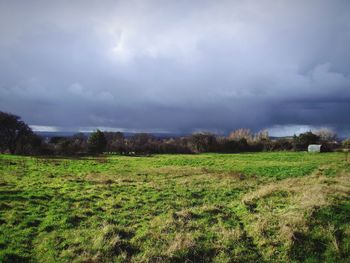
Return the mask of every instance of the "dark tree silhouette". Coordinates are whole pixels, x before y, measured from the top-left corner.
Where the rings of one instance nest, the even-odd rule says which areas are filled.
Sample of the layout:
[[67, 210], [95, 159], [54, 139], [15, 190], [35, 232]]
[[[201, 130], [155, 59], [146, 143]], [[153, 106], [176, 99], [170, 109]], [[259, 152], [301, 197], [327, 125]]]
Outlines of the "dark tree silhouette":
[[216, 137], [214, 134], [208, 133], [196, 133], [191, 136], [191, 142], [194, 152], [206, 152], [215, 151], [217, 147], [217, 142]]
[[34, 135], [32, 131], [28, 125], [19, 118], [21, 117], [8, 113], [4, 112], [0, 112], [0, 151], [3, 152], [8, 151], [13, 154], [16, 153], [24, 153], [29, 148], [33, 148], [30, 146], [36, 146], [40, 145], [38, 137]]
[[106, 150], [107, 142], [104, 133], [99, 130], [96, 130], [98, 131], [92, 133], [89, 138], [88, 141], [88, 149], [90, 153], [94, 153], [95, 154], [104, 152]]

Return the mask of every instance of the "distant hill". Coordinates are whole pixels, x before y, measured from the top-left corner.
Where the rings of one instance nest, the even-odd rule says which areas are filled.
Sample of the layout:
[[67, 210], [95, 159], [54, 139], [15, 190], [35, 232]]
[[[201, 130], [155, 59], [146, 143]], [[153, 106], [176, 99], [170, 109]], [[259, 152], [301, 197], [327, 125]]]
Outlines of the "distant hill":
[[[47, 131], [35, 131], [35, 133], [44, 138], [61, 137], [69, 137], [74, 135], [75, 134], [79, 133], [80, 132], [66, 131], [49, 132]], [[148, 133], [158, 138], [173, 138], [180, 137], [188, 135], [189, 134], [181, 133]], [[138, 133], [124, 132], [123, 133], [125, 137], [131, 137]], [[88, 137], [92, 132], [81, 132]]]

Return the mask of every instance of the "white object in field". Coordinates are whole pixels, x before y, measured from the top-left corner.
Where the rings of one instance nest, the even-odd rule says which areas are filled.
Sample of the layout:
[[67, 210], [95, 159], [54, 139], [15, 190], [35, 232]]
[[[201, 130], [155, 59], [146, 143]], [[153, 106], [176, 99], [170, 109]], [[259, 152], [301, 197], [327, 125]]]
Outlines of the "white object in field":
[[308, 152], [321, 152], [321, 149], [322, 145], [316, 144], [310, 144], [308, 147]]

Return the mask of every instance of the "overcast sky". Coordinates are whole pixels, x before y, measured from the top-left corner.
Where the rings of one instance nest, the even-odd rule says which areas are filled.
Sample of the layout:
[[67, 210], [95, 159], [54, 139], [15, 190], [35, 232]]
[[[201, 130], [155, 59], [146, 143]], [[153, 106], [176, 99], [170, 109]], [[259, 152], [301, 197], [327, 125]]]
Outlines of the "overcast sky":
[[17, 114], [36, 129], [87, 130], [98, 127], [120, 129], [124, 131], [149, 131], [190, 132], [202, 130], [225, 132], [241, 127], [257, 130], [267, 128], [275, 135], [298, 132], [315, 127], [330, 127], [342, 134], [349, 134], [350, 128], [350, 0], [225, 0], [207, 1], [175, 0], [73, 1], [0, 0], [0, 110]]

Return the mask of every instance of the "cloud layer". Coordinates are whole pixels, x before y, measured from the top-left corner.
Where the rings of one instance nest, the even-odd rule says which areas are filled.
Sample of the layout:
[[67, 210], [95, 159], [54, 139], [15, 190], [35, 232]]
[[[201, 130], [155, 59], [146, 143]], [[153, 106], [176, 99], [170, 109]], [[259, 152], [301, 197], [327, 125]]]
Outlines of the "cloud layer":
[[77, 129], [81, 127], [110, 127], [131, 130], [186, 132], [197, 130], [209, 130], [224, 132], [240, 127], [248, 127], [254, 130], [272, 127], [315, 126], [329, 126], [344, 134], [350, 129], [350, 2], [345, 0], [275, 1], [270, 0], [226, 1], [108, 1], [0, 1], [0, 108], [17, 114], [32, 125], [57, 126], [63, 129]]

